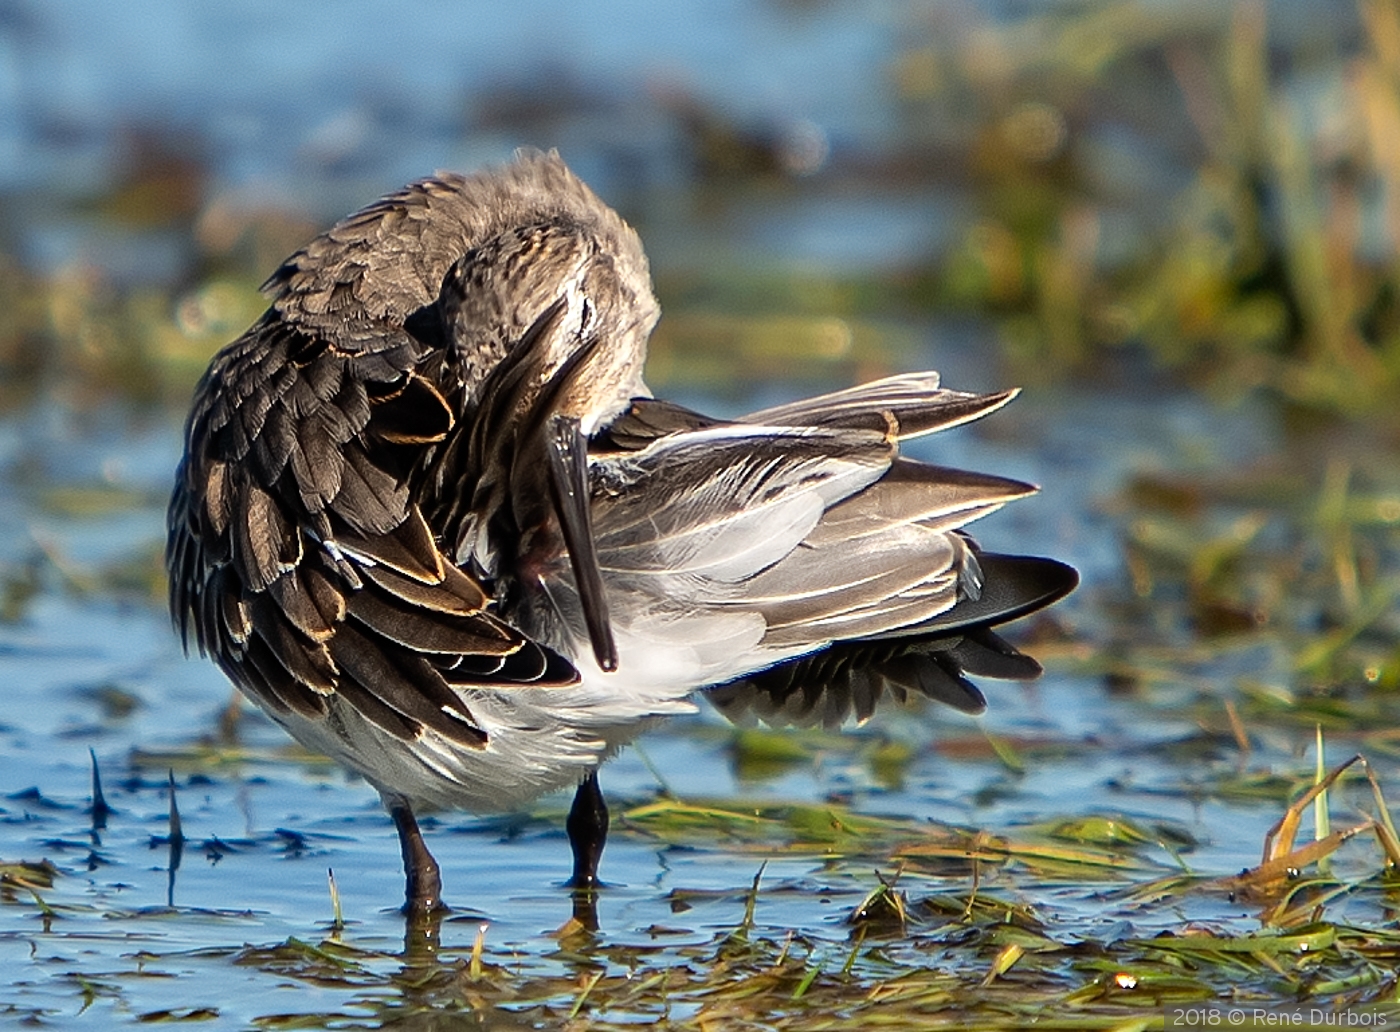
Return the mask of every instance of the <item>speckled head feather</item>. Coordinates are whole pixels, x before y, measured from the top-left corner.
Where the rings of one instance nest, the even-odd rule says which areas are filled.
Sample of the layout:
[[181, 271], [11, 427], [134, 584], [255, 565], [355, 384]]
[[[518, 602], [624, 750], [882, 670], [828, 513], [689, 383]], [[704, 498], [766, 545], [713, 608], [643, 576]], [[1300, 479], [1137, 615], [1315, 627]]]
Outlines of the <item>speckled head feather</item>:
[[631, 273], [632, 280], [647, 283], [647, 301], [653, 309], [647, 260], [636, 232], [565, 166], [557, 152], [522, 150], [508, 166], [467, 176], [447, 172], [413, 183], [345, 218], [287, 259], [262, 285], [279, 317], [296, 327], [332, 336], [341, 350], [383, 350], [404, 344], [404, 321], [412, 312], [437, 300], [447, 272], [460, 258], [501, 234], [527, 227], [556, 223], [580, 226], [598, 240], [600, 248]]

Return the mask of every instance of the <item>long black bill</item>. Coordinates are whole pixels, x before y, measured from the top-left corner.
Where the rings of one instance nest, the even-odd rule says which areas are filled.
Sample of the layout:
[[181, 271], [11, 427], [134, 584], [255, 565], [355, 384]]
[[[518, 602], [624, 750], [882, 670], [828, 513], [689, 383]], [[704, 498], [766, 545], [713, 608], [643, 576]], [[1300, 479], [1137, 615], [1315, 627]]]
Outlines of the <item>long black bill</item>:
[[589, 498], [587, 455], [587, 442], [580, 430], [580, 422], [576, 417], [554, 416], [550, 422], [547, 448], [551, 483], [556, 513], [560, 522], [580, 595], [585, 621], [596, 660], [602, 671], [614, 671], [619, 664], [593, 536]]

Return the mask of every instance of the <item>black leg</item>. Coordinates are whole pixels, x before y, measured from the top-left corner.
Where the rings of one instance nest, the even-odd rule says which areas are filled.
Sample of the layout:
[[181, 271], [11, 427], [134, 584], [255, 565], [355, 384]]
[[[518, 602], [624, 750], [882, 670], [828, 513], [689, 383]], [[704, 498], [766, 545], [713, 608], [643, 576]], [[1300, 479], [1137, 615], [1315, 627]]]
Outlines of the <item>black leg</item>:
[[428, 915], [444, 908], [441, 899], [441, 879], [439, 867], [426, 846], [413, 813], [406, 802], [398, 800], [389, 802], [388, 808], [399, 835], [406, 880], [404, 912], [411, 916]]
[[600, 789], [595, 771], [590, 773], [580, 784], [566, 822], [566, 827], [574, 858], [573, 874], [567, 885], [576, 889], [591, 889], [601, 886], [597, 872], [599, 862], [605, 846], [609, 823], [607, 806]]

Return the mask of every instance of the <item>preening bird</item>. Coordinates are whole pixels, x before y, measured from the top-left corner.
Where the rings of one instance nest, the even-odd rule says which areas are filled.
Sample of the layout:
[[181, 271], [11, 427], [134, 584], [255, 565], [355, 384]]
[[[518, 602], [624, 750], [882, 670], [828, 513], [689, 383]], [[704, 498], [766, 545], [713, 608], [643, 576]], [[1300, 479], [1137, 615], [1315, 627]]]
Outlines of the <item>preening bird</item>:
[[903, 441], [988, 415], [1016, 392], [977, 395], [942, 388], [936, 373], [906, 374], [723, 421], [653, 398], [642, 380], [647, 341], [659, 313], [639, 237], [552, 154], [526, 153], [498, 171], [421, 180], [346, 218], [290, 257], [263, 286], [271, 307], [239, 338], [216, 355], [197, 388], [167, 520], [171, 612], [186, 643], [213, 657], [238, 687], [299, 741], [362, 774], [381, 794], [402, 842], [410, 913], [440, 908], [440, 874], [413, 817], [423, 807], [495, 812], [521, 808], [543, 792], [578, 785], [567, 827], [574, 852], [573, 886], [594, 887], [608, 822], [597, 767], [659, 717], [690, 711], [704, 690], [723, 712], [782, 724], [868, 718], [883, 695], [923, 695], [971, 712], [986, 704], [966, 674], [1028, 680], [1041, 669], [990, 629], [1056, 601], [1076, 585], [1075, 571], [1056, 560], [983, 552], [961, 528], [1035, 488], [1013, 480], [933, 466], [900, 456]]

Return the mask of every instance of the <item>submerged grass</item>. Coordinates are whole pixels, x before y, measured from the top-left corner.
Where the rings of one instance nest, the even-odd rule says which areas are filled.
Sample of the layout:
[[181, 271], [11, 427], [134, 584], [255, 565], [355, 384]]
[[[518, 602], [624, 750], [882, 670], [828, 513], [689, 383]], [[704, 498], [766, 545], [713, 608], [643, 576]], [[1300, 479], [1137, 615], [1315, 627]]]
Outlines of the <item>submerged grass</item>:
[[[427, 1014], [462, 1014], [490, 1022], [512, 1019], [522, 1027], [557, 1027], [557, 1023], [582, 1018], [590, 1028], [626, 1027], [644, 1019], [677, 1028], [1111, 1028], [1131, 1027], [1133, 1021], [1157, 1022], [1165, 1004], [1231, 999], [1273, 1006], [1304, 1001], [1329, 1009], [1366, 1009], [1395, 1017], [1394, 968], [1400, 953], [1400, 935], [1315, 921], [1282, 933], [1231, 934], [1204, 926], [1152, 937], [1102, 941], [1056, 938], [1033, 915], [1010, 904], [916, 895], [907, 904], [882, 883], [854, 916], [854, 933], [846, 944], [789, 932], [764, 924], [764, 894], [757, 894], [755, 922], [717, 931], [705, 942], [685, 946], [573, 943], [556, 964], [533, 962], [529, 971], [510, 950], [452, 948], [417, 956], [358, 946], [351, 935], [317, 944], [299, 940], [203, 957], [338, 993], [344, 1001], [332, 1012], [263, 1013], [253, 1023], [265, 1028], [365, 1027]], [[187, 958], [170, 954], [144, 958], [149, 971], [180, 963]], [[181, 1010], [217, 1014], [217, 1006]], [[874, 906], [896, 911], [872, 916]]]
[[[1196, 844], [1178, 830], [1094, 809], [1001, 834], [857, 812], [836, 802], [819, 806], [663, 797], [621, 811], [613, 837], [730, 858], [752, 857], [752, 881], [721, 890], [669, 892], [671, 926], [594, 931], [570, 921], [543, 950], [494, 940], [489, 923], [475, 923], [462, 945], [445, 945], [445, 924], [408, 925], [401, 949], [342, 916], [339, 899], [326, 933], [261, 944], [182, 950], [142, 947], [99, 976], [70, 977], [86, 1009], [141, 995], [140, 982], [194, 968], [232, 967], [319, 992], [332, 1005], [287, 1010], [253, 1008], [252, 1026], [271, 1029], [369, 1027], [455, 1015], [495, 1027], [625, 1028], [642, 1021], [685, 1029], [986, 1028], [1118, 1029], [1160, 1027], [1165, 1006], [1220, 1001], [1257, 1007], [1308, 1006], [1400, 1018], [1395, 971], [1400, 952], [1393, 916], [1400, 899], [1392, 821], [1376, 773], [1358, 756], [1321, 777], [1275, 780], [1273, 798], [1293, 795], [1259, 845], [1261, 861], [1240, 874], [1188, 869], [1182, 859]], [[34, 911], [50, 949], [64, 942], [66, 924], [80, 943], [93, 909], [65, 885], [73, 874], [46, 862], [0, 867], [0, 905]], [[251, 913], [134, 909], [105, 905], [103, 922], [136, 931], [154, 921], [249, 922]], [[196, 988], [177, 1004], [136, 1014], [141, 1022], [220, 1020], [247, 1006], [200, 999]], [[1369, 820], [1305, 838], [1302, 826], [1319, 798], [1332, 810], [1354, 806], [1357, 790], [1375, 808]], [[836, 904], [840, 923], [790, 925], [782, 915], [824, 899]], [[805, 878], [765, 874], [774, 861], [808, 866]], [[1349, 920], [1358, 902], [1370, 921]]]

